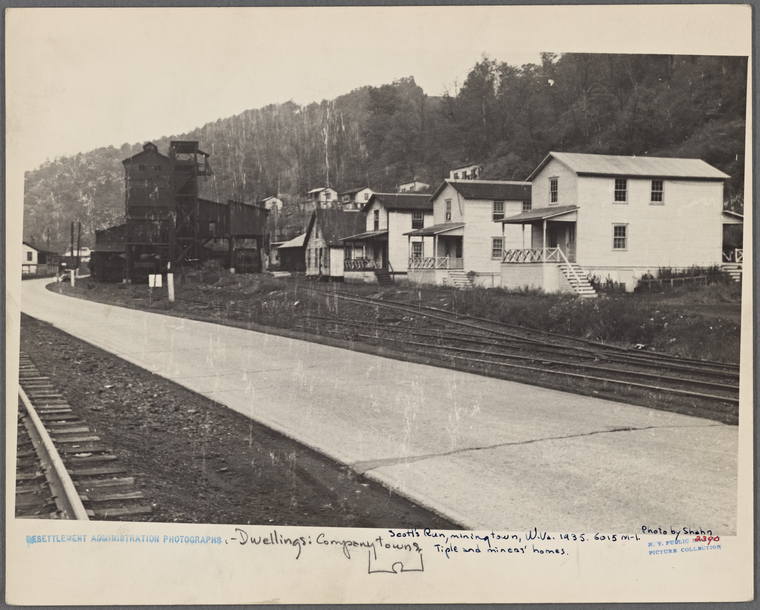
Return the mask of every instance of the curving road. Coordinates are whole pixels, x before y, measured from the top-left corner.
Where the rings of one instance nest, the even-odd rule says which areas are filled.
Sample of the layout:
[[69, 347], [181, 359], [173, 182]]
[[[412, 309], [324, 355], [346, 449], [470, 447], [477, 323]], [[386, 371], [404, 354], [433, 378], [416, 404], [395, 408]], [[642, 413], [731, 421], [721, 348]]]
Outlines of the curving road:
[[297, 340], [68, 298], [45, 289], [46, 280], [23, 281], [21, 311], [223, 404], [320, 451], [470, 529], [523, 531], [534, 527], [557, 532], [641, 532], [642, 525], [702, 528], [724, 535], [736, 533], [738, 428], [700, 419], [422, 365], [408, 363]]

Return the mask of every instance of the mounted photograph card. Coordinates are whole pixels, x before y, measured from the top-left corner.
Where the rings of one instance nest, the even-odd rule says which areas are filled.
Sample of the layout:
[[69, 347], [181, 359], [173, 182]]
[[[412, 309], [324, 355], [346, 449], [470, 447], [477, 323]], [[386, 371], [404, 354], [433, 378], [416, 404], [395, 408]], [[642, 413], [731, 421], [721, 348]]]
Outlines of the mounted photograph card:
[[753, 599], [753, 344], [752, 171], [751, 6], [725, 5], [102, 8], [10, 8], [6, 13], [6, 405], [6, 482], [6, 598], [13, 605], [444, 603], [722, 602]]

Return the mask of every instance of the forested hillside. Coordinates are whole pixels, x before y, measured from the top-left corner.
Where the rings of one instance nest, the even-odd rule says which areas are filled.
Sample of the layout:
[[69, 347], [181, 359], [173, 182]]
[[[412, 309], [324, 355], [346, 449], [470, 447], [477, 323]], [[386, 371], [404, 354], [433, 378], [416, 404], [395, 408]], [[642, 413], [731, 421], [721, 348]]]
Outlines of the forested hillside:
[[[188, 133], [172, 135], [155, 142], [165, 154], [171, 139], [199, 140], [201, 148], [210, 154], [214, 175], [204, 186], [204, 195], [219, 200], [255, 201], [279, 192], [288, 201], [295, 201], [307, 190], [328, 184], [339, 190], [365, 185], [382, 192], [415, 177], [435, 186], [452, 166], [476, 161], [485, 165], [482, 178], [524, 180], [549, 151], [701, 158], [732, 176], [726, 187], [726, 204], [739, 211], [743, 205], [745, 113], [747, 63], [745, 58], [635, 55], [543, 54], [541, 65], [514, 66], [483, 56], [460, 85], [441, 96], [428, 96], [410, 76], [377, 88], [365, 86], [333, 100], [301, 106], [289, 101], [218, 120]], [[46, 163], [25, 176], [24, 238], [61, 251], [68, 241], [70, 221], [83, 222], [83, 243], [94, 243], [94, 231], [121, 222], [124, 209], [123, 160], [142, 149], [142, 142], [92, 151]]]

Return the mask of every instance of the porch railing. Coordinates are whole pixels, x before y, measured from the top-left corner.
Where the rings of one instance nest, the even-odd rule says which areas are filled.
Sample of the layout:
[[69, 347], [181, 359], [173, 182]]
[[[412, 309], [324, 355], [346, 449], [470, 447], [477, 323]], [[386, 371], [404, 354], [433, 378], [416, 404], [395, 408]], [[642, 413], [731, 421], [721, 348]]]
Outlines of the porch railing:
[[463, 258], [439, 257], [414, 257], [409, 259], [409, 269], [463, 269]]
[[375, 269], [375, 262], [373, 259], [362, 257], [358, 257], [360, 258], [346, 259], [344, 261], [344, 270], [350, 271], [351, 270], [358, 270]]
[[731, 263], [743, 264], [743, 249], [735, 249], [732, 251], [724, 252], [723, 255], [724, 262]]
[[503, 251], [502, 263], [525, 263], [560, 262], [560, 252], [559, 248], [548, 248], [545, 250], [546, 254], [546, 259], [544, 262], [544, 250], [540, 248], [535, 248], [531, 249], [512, 249]]

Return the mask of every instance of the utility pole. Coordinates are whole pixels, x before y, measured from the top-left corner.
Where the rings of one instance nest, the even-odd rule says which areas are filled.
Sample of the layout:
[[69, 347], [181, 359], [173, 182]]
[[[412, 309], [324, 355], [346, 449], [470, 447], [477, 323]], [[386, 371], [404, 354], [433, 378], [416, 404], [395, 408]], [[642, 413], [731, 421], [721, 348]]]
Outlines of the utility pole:
[[69, 265], [70, 281], [71, 286], [74, 287], [75, 285], [75, 270], [72, 266], [75, 260], [74, 253], [74, 222], [72, 220], [70, 230], [70, 261]]
[[77, 246], [76, 267], [76, 274], [78, 275], [79, 268], [81, 263], [81, 222], [78, 222]]

